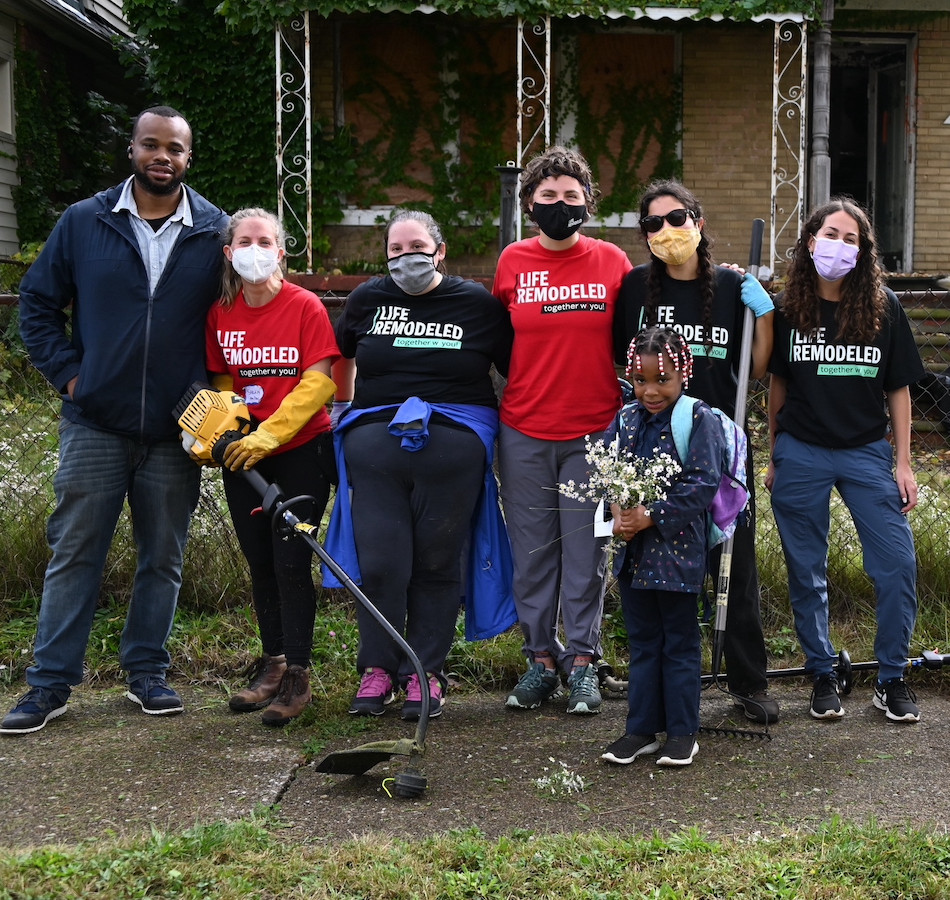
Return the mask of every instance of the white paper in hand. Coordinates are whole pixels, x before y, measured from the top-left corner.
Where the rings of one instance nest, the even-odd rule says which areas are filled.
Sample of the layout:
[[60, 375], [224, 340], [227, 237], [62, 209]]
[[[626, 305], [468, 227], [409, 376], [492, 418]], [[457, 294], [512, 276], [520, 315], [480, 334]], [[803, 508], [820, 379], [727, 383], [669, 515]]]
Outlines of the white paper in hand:
[[593, 531], [594, 537], [610, 537], [613, 533], [613, 519], [611, 514], [607, 510], [605, 519], [605, 501], [602, 497], [594, 513]]

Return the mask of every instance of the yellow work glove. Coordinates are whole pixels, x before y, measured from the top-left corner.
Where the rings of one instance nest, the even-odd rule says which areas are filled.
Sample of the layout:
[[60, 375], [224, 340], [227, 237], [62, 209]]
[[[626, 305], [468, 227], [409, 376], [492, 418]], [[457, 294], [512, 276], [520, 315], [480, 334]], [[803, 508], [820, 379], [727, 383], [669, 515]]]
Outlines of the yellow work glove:
[[234, 384], [233, 375], [226, 373], [211, 375], [211, 386], [218, 391], [234, 391]]
[[225, 465], [231, 470], [250, 469], [278, 447], [290, 441], [332, 396], [336, 390], [336, 385], [329, 377], [316, 370], [309, 370], [304, 372], [299, 383], [284, 399], [278, 408], [270, 417], [260, 424], [255, 432], [229, 445], [224, 454]]

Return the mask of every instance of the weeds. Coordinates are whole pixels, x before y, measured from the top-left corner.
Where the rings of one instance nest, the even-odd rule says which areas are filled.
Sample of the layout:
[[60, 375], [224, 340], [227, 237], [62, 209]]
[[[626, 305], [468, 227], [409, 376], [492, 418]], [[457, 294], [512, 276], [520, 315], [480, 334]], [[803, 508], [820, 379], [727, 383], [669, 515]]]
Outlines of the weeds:
[[557, 797], [564, 797], [574, 793], [581, 793], [587, 788], [584, 778], [570, 769], [564, 761], [555, 761], [554, 757], [549, 757], [549, 761], [555, 765], [542, 767], [544, 774], [533, 781], [540, 793], [547, 794]]

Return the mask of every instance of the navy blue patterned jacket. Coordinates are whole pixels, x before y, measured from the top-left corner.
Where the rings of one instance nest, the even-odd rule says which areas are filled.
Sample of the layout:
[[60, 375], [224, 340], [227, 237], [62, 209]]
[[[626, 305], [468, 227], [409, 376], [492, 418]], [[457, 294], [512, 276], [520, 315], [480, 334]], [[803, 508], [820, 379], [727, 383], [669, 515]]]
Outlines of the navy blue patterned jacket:
[[639, 533], [626, 545], [619, 576], [634, 588], [696, 593], [702, 589], [707, 565], [706, 509], [714, 497], [720, 481], [724, 441], [720, 423], [707, 404], [698, 401], [693, 407], [693, 424], [687, 459], [681, 460], [676, 450], [670, 425], [673, 405], [653, 416], [635, 400], [621, 409], [603, 439], [609, 443], [619, 433], [621, 446], [642, 458], [665, 452], [678, 461], [683, 468], [667, 491], [667, 499], [648, 505], [654, 526]]

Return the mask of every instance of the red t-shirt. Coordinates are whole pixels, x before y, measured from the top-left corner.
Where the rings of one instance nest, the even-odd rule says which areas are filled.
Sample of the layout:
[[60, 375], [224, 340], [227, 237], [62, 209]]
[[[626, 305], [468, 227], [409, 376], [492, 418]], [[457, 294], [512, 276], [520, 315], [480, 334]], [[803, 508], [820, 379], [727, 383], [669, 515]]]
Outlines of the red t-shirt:
[[612, 243], [581, 235], [579, 241], [567, 251], [548, 251], [536, 236], [507, 246], [499, 258], [492, 292], [506, 305], [511, 316], [514, 338], [508, 382], [503, 394], [500, 413], [502, 423], [536, 439], [569, 440], [606, 429], [620, 406], [621, 397], [612, 354], [612, 325], [619, 288], [631, 264], [625, 253]]
[[[286, 280], [274, 300], [261, 307], [249, 307], [244, 301], [243, 292], [239, 293], [231, 307], [227, 309], [216, 303], [209, 312], [206, 324], [206, 357], [208, 371], [213, 374], [228, 373], [233, 377], [235, 392], [244, 396], [253, 420], [259, 424], [275, 412], [283, 400], [298, 384], [304, 371], [321, 360], [340, 356], [326, 309], [316, 295]], [[326, 408], [322, 406], [293, 439], [274, 451], [279, 453], [300, 445], [331, 428]]]

